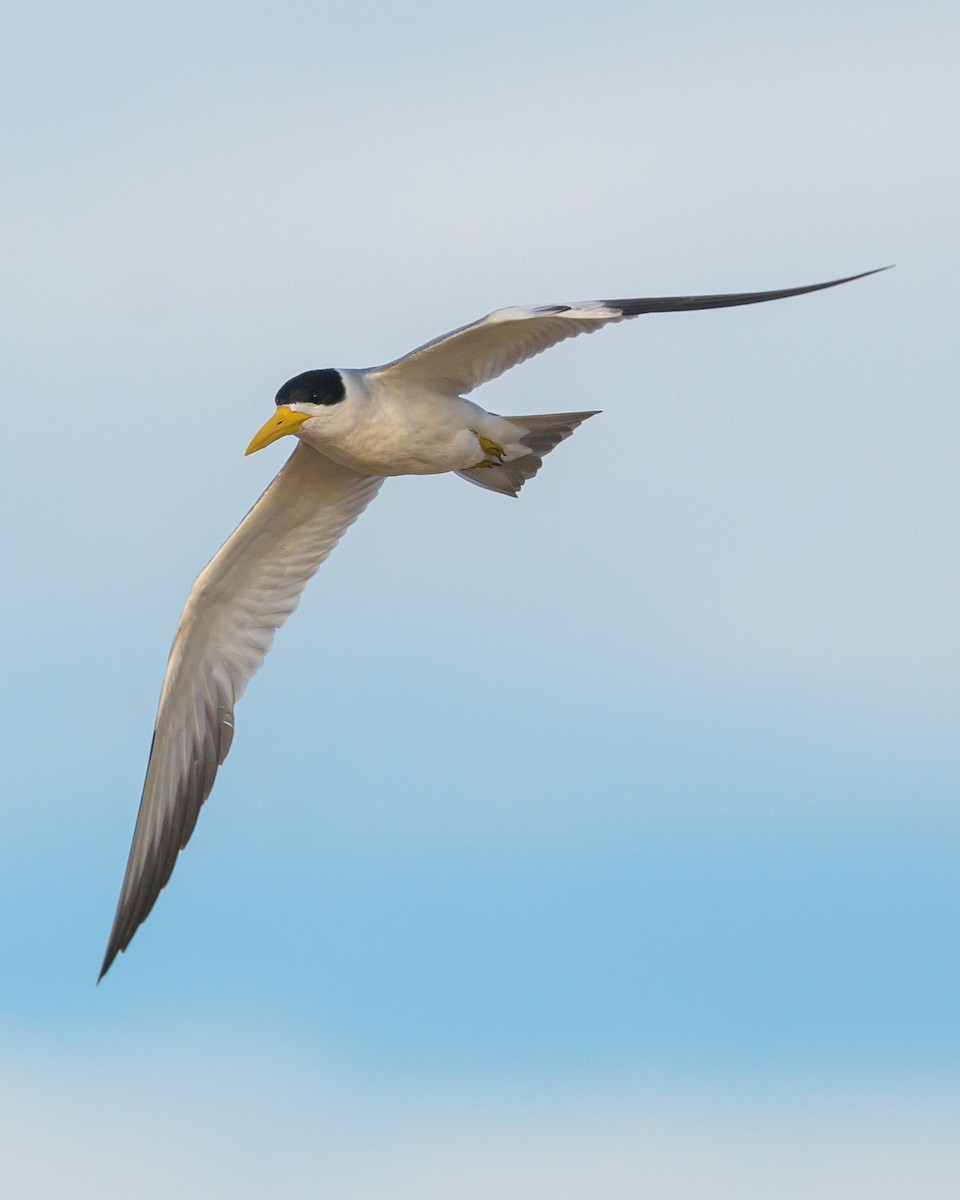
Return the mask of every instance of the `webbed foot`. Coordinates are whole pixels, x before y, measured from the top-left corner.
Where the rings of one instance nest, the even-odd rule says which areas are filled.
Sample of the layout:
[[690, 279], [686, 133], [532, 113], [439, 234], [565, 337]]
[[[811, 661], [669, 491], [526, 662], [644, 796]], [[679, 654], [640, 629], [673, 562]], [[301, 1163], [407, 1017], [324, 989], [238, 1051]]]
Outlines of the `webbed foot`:
[[497, 443], [474, 431], [473, 431], [486, 457], [479, 463], [475, 465], [478, 467], [492, 467], [502, 462], [505, 456], [505, 449]]

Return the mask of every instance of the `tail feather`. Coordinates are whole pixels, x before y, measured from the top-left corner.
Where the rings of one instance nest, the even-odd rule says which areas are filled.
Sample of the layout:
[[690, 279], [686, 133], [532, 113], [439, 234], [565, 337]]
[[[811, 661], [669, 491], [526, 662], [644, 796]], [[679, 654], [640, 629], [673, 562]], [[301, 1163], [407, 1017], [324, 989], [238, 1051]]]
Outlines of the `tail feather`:
[[516, 497], [524, 483], [535, 476], [542, 465], [542, 458], [564, 440], [585, 420], [597, 414], [596, 410], [586, 412], [509, 417], [505, 419], [518, 428], [517, 440], [528, 452], [490, 467], [475, 467], [457, 472], [460, 477], [485, 489]]

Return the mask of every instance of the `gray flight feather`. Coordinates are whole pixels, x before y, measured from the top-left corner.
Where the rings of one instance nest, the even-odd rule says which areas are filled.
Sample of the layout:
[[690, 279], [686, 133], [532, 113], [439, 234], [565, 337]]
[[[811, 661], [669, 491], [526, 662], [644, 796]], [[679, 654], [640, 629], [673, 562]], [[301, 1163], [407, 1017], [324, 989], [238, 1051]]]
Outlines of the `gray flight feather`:
[[381, 479], [360, 476], [301, 443], [249, 514], [194, 582], [181, 617], [167, 666], [137, 823], [113, 926], [100, 975], [101, 979], [118, 953], [125, 949], [170, 877], [176, 858], [192, 834], [201, 807], [211, 791], [219, 765], [225, 760], [233, 737], [235, 705], [272, 644], [275, 633], [298, 604], [304, 585], [380, 488]]

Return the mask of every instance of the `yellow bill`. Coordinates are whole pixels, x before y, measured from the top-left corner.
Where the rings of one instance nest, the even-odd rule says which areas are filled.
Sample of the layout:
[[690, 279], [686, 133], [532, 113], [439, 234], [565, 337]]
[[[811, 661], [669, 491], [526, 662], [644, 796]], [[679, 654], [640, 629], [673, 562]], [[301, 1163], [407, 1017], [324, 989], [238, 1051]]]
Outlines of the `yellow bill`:
[[244, 454], [249, 455], [263, 448], [283, 436], [296, 433], [305, 421], [309, 419], [310, 414], [292, 411], [288, 406], [279, 406], [273, 416], [264, 424], [251, 441]]

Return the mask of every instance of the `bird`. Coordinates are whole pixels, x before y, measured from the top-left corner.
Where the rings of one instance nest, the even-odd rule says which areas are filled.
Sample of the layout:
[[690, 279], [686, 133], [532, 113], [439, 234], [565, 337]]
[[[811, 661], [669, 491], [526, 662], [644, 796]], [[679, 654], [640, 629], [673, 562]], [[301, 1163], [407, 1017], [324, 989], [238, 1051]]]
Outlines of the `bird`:
[[275, 409], [245, 450], [249, 455], [285, 436], [295, 436], [299, 443], [264, 493], [193, 583], [177, 627], [163, 682], [138, 816], [99, 982], [151, 911], [194, 827], [234, 737], [234, 708], [271, 647], [276, 632], [295, 609], [305, 585], [391, 475], [452, 473], [484, 489], [513, 497], [539, 471], [544, 457], [597, 411], [515, 416], [496, 415], [465, 398], [479, 386], [560, 342], [643, 314], [713, 309], [774, 301], [838, 286], [888, 268], [879, 268], [826, 282], [771, 291], [608, 300], [504, 308], [440, 336], [400, 358], [370, 369], [312, 369], [290, 378], [276, 393]]

